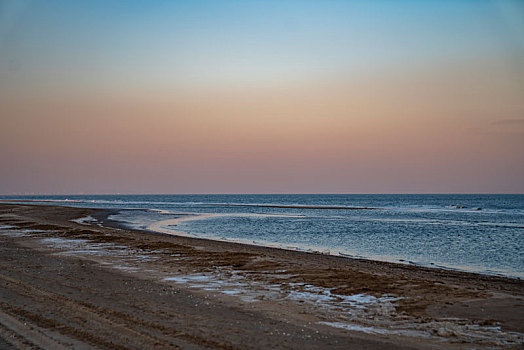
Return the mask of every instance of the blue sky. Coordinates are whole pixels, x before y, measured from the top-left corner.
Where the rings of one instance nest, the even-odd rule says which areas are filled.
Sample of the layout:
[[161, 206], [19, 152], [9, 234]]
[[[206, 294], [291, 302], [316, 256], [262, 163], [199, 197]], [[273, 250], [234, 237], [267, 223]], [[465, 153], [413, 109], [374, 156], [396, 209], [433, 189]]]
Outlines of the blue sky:
[[[104, 78], [123, 79], [132, 74], [139, 83], [158, 85], [262, 82], [316, 78], [329, 78], [342, 74], [350, 75], [385, 69], [407, 69], [411, 66], [430, 66], [448, 62], [479, 58], [497, 60], [518, 71], [524, 51], [523, 4], [518, 2], [492, 1], [393, 1], [389, 2], [317, 1], [72, 1], [25, 2], [26, 7], [7, 1], [4, 6], [18, 6], [8, 28], [2, 28], [3, 56], [1, 69], [6, 76], [6, 62], [35, 74], [62, 74], [74, 70], [72, 77], [103, 82]], [[512, 13], [523, 9], [520, 15]]]

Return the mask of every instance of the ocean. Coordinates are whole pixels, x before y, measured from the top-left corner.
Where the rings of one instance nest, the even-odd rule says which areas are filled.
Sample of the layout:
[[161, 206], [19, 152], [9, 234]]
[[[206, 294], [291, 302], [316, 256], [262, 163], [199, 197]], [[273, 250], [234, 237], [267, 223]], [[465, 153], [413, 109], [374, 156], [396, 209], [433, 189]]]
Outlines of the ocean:
[[[519, 278], [524, 278], [524, 195], [464, 195], [460, 194], [414, 195], [359, 195], [285, 195], [86, 195], [64, 196], [0, 196], [4, 200], [25, 200], [66, 206], [121, 209], [110, 218], [131, 228], [150, 229], [153, 224], [163, 232], [181, 233], [195, 237], [238, 242], [343, 256], [450, 269]], [[172, 219], [185, 218], [172, 225]], [[186, 214], [211, 214], [190, 217]]]

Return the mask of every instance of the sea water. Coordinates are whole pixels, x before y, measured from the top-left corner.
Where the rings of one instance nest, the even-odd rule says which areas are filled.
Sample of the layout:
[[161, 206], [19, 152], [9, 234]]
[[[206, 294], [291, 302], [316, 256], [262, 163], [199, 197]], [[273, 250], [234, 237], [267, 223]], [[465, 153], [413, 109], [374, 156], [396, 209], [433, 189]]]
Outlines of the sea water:
[[165, 232], [180, 232], [191, 236], [318, 252], [329, 254], [454, 269], [513, 277], [524, 278], [524, 195], [302, 195], [97, 195], [69, 196], [0, 196], [0, 199], [21, 199], [68, 206], [121, 209], [112, 218], [135, 228], [148, 228], [153, 223], [190, 214], [213, 214], [205, 216], [193, 216], [176, 224], [163, 227]]

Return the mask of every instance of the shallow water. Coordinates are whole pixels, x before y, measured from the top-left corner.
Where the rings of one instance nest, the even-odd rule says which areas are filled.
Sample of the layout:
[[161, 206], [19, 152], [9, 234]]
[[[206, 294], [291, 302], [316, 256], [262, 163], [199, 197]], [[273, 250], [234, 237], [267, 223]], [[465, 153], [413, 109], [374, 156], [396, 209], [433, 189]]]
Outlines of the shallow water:
[[[106, 196], [30, 196], [17, 199], [49, 201], [54, 204], [83, 207], [142, 209], [147, 210], [125, 210], [112, 217], [132, 227], [144, 229], [156, 222], [181, 218], [181, 214], [196, 213], [215, 214], [202, 218], [197, 217], [161, 227], [168, 232], [182, 232], [199, 237], [236, 241], [247, 243], [322, 252], [336, 255], [357, 257], [446, 268], [524, 278], [524, 195], [125, 195]], [[378, 208], [356, 210], [347, 208]]]

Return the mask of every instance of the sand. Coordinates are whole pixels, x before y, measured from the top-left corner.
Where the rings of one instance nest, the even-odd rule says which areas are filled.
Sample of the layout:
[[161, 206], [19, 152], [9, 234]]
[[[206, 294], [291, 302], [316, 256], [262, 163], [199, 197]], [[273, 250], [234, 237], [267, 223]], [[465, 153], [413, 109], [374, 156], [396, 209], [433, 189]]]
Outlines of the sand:
[[441, 348], [521, 348], [524, 343], [524, 280], [332, 256], [128, 230], [116, 227], [105, 218], [112, 212], [105, 210], [0, 203], [0, 347], [57, 349], [66, 348], [228, 348], [374, 349]]

